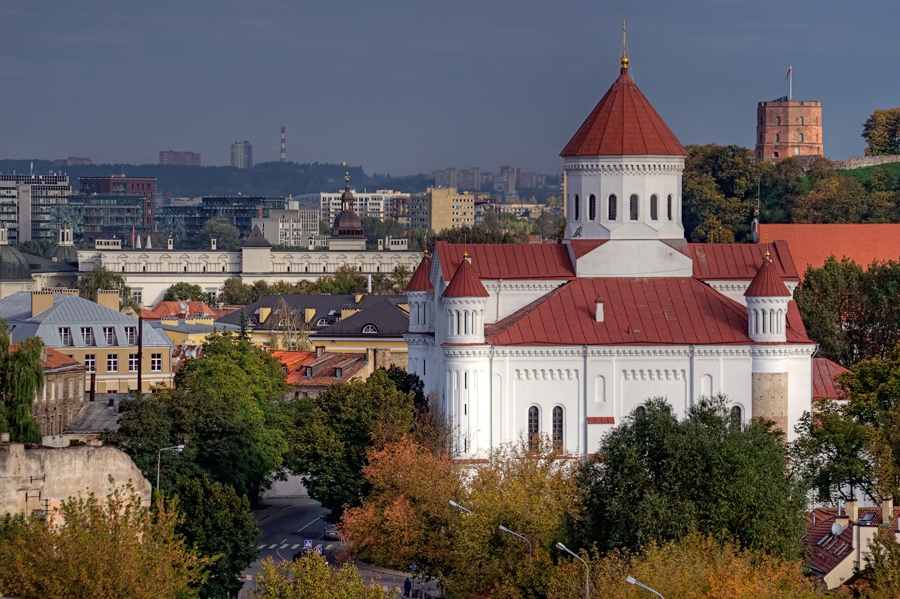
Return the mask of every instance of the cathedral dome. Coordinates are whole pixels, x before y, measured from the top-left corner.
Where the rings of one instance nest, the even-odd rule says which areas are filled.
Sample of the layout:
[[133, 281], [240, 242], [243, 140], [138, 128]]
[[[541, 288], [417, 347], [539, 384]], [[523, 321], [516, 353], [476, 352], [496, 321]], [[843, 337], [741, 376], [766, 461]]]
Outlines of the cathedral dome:
[[78, 253], [76, 248], [72, 245], [55, 245], [49, 249], [44, 253], [43, 258], [48, 259], [61, 264], [66, 264], [74, 266], [78, 266]]
[[11, 246], [7, 245], [0, 245], [0, 280], [9, 281], [28, 280], [32, 280], [31, 270], [25, 258], [18, 250]]

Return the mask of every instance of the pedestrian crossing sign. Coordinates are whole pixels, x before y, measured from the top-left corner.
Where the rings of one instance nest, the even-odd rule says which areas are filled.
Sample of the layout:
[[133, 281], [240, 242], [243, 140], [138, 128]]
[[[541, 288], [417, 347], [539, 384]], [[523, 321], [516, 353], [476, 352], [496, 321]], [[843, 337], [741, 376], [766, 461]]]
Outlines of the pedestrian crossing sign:
[[322, 546], [320, 545], [318, 545], [314, 548], [314, 552], [319, 555], [322, 555]]
[[307, 549], [312, 548], [312, 541], [310, 540], [305, 540], [303, 546], [304, 549]]

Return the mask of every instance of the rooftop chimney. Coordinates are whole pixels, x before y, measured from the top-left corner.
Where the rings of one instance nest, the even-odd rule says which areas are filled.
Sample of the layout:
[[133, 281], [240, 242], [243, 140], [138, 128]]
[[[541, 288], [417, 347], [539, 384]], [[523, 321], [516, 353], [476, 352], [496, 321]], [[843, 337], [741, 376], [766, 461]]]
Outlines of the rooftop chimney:
[[882, 521], [884, 526], [890, 526], [893, 522], [893, 497], [890, 495], [886, 495], [882, 500]]
[[100, 305], [118, 312], [120, 311], [120, 305], [119, 290], [97, 290], [97, 303]]
[[170, 236], [167, 241], [167, 248], [169, 251], [173, 250], [173, 240]]
[[215, 238], [211, 238], [211, 251], [216, 251], [217, 249], [217, 241]]
[[604, 304], [599, 294], [595, 302], [596, 309], [595, 316], [596, 322], [600, 323], [604, 321]]
[[33, 291], [31, 294], [31, 316], [34, 316], [53, 306], [53, 290], [43, 290], [41, 291]]
[[845, 508], [846, 514], [850, 521], [856, 521], [858, 518], [858, 502], [856, 498], [852, 498], [845, 501]]
[[319, 358], [323, 356], [325, 352], [325, 347], [323, 346], [315, 346], [315, 358]]

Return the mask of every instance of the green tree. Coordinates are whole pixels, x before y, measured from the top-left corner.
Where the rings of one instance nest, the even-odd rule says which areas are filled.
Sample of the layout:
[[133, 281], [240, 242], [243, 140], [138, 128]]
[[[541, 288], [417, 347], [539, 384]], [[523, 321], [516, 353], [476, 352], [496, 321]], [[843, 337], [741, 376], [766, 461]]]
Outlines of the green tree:
[[54, 514], [58, 522], [51, 526], [36, 517], [29, 518], [5, 516], [0, 522], [0, 594], [25, 599], [116, 599], [124, 597], [135, 599], [186, 599], [197, 596], [191, 586], [203, 583], [205, 562], [188, 549], [176, 533], [177, 515], [167, 502], [158, 502], [154, 510], [148, 511], [135, 495], [128, 497], [116, 491], [104, 500], [93, 495], [66, 500]]
[[39, 426], [33, 416], [33, 403], [38, 391], [43, 387], [44, 380], [43, 369], [40, 362], [43, 344], [39, 337], [31, 337], [17, 346], [14, 351], [10, 351], [11, 344], [6, 321], [0, 318], [0, 432], [9, 432], [11, 441], [21, 443], [41, 443], [42, 438]]
[[209, 298], [208, 294], [198, 285], [183, 282], [179, 282], [169, 288], [166, 292], [163, 299], [165, 301], [207, 301]]
[[224, 281], [223, 286], [219, 294], [219, 300], [226, 305], [246, 305], [253, 302], [253, 292], [249, 285], [242, 283], [240, 279], [236, 277], [230, 277]]
[[324, 276], [319, 278], [314, 284], [309, 287], [310, 293], [317, 293], [334, 295], [343, 294], [350, 294], [365, 293], [367, 289], [368, 283], [367, 278], [359, 272], [358, 268], [351, 265], [342, 265], [338, 270], [334, 276]]
[[175, 505], [179, 520], [174, 531], [199, 555], [210, 560], [206, 568], [207, 579], [199, 588], [199, 597], [206, 599], [227, 599], [244, 585], [239, 576], [257, 557], [256, 541], [260, 531], [246, 497], [239, 497], [232, 487], [200, 477], [179, 479], [173, 490], [176, 500]]
[[285, 429], [289, 431], [288, 438], [290, 450], [286, 457], [286, 465], [294, 474], [302, 475], [309, 494], [331, 512], [333, 517], [339, 518], [345, 506], [357, 506], [369, 488], [361, 471], [367, 462], [367, 451], [371, 448], [379, 449], [388, 443], [398, 440], [413, 428], [413, 393], [404, 393], [397, 390], [384, 370], [376, 370], [367, 380], [333, 384], [317, 397], [296, 398], [288, 402]]
[[663, 398], [653, 398], [603, 438], [598, 449], [601, 461], [586, 464], [581, 474], [582, 501], [585, 516], [579, 529], [584, 544], [596, 543], [601, 550], [620, 548], [635, 550], [648, 543], [680, 539], [694, 530], [740, 543], [742, 547], [788, 558], [799, 557], [805, 525], [806, 495], [800, 478], [784, 472], [787, 455], [783, 433], [756, 419], [745, 425], [733, 421], [725, 396], [700, 399], [680, 421]]
[[56, 244], [52, 239], [41, 239], [39, 240], [29, 240], [21, 242], [17, 245], [17, 249], [23, 253], [41, 257], [51, 248]]
[[353, 564], [346, 564], [338, 569], [331, 568], [324, 557], [313, 554], [297, 561], [275, 563], [270, 556], [263, 561], [261, 574], [258, 580], [256, 589], [251, 595], [256, 599], [394, 599], [397, 595], [396, 591], [388, 593], [380, 584], [366, 585]]
[[881, 528], [870, 540], [868, 544], [870, 551], [866, 565], [862, 572], [863, 578], [870, 583], [872, 588], [866, 594], [866, 599], [894, 599], [900, 595], [900, 546], [890, 528]]
[[876, 109], [864, 123], [861, 136], [865, 139], [867, 146], [864, 154], [868, 156], [891, 155], [900, 154], [900, 108]]
[[204, 356], [185, 363], [175, 376], [175, 389], [158, 389], [153, 397], [137, 397], [123, 402], [119, 430], [104, 434], [104, 441], [127, 452], [146, 476], [155, 478], [158, 448], [186, 444], [183, 453], [164, 456], [162, 472], [162, 488], [170, 488], [178, 477], [206, 475], [216, 481], [230, 485], [240, 494], [246, 494], [254, 504], [273, 475], [281, 469], [283, 456], [287, 448], [281, 428], [281, 409], [288, 387], [279, 363], [267, 353], [227, 333], [210, 336], [204, 344]]
[[129, 307], [139, 312], [140, 307], [134, 297], [131, 288], [127, 285], [124, 277], [120, 274], [111, 271], [102, 266], [97, 266], [92, 270], [80, 276], [77, 286], [80, 297], [97, 302], [97, 290], [119, 290], [119, 299], [121, 308]]
[[224, 218], [220, 217], [215, 217], [207, 220], [201, 229], [198, 240], [200, 248], [210, 248], [212, 239], [217, 239], [217, 250], [233, 251], [239, 249], [241, 242], [239, 230]]
[[796, 472], [806, 481], [805, 485], [816, 492], [816, 500], [823, 502], [833, 502], [839, 499], [845, 500], [857, 497], [857, 491], [861, 491], [871, 498], [875, 498], [875, 480], [872, 461], [867, 451], [867, 428], [851, 415], [847, 409], [830, 401], [817, 402], [815, 414], [806, 411], [796, 426], [797, 439], [790, 444], [790, 452]]

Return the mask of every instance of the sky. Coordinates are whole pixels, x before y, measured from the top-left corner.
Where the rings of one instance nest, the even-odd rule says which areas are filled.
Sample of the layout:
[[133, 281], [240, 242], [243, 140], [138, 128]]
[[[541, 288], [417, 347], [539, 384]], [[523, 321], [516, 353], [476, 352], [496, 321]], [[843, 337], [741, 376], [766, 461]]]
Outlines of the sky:
[[863, 155], [862, 124], [874, 109], [900, 106], [900, 36], [896, 35], [900, 4], [895, 0], [540, 0], [330, 0], [321, 3], [308, 0], [7, 0], [0, 7], [4, 44], [0, 59], [0, 158], [90, 157], [95, 163], [156, 163], [160, 149], [201, 151], [204, 166], [229, 164], [231, 142], [241, 139], [252, 142], [255, 162], [279, 160], [280, 126], [287, 126], [287, 157], [294, 162], [349, 162], [371, 173], [414, 174], [452, 166], [498, 171], [501, 164], [549, 174], [561, 171], [560, 151], [617, 76], [622, 22], [626, 18], [633, 78], [682, 143], [754, 144], [756, 103], [788, 94], [786, 72], [793, 65], [793, 99], [822, 101], [825, 154], [834, 159]]

